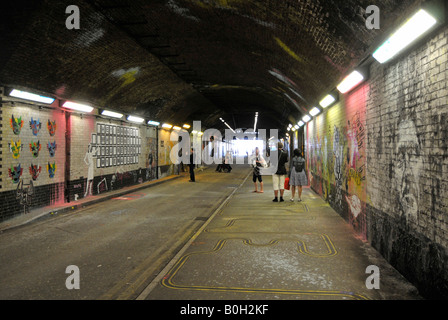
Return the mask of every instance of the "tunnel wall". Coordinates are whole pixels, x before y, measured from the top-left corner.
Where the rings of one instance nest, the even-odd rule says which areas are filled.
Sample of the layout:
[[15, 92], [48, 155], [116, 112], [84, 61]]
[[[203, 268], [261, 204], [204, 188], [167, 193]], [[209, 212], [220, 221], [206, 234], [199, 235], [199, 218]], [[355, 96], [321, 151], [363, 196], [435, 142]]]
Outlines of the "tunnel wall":
[[347, 221], [351, 224], [358, 235], [372, 244], [395, 268], [416, 285], [422, 296], [439, 299], [448, 297], [448, 205], [448, 88], [447, 84], [448, 32], [446, 27], [425, 42], [399, 58], [384, 65], [374, 62], [370, 67], [370, 78], [363, 84], [341, 98], [339, 102], [308, 123], [305, 134], [308, 166], [311, 188], [322, 196]]
[[[174, 143], [170, 141], [170, 132], [145, 125], [136, 125], [123, 121], [107, 119], [96, 114], [85, 114], [66, 112], [60, 108], [57, 100], [50, 106], [40, 106], [26, 103], [2, 94], [0, 111], [1, 131], [0, 144], [1, 148], [0, 173], [0, 222], [21, 214], [26, 214], [23, 203], [24, 195], [31, 181], [35, 191], [29, 197], [29, 209], [78, 201], [81, 199], [124, 187], [162, 178], [177, 173], [176, 167], [170, 160], [169, 154]], [[14, 126], [14, 122], [20, 125]]]

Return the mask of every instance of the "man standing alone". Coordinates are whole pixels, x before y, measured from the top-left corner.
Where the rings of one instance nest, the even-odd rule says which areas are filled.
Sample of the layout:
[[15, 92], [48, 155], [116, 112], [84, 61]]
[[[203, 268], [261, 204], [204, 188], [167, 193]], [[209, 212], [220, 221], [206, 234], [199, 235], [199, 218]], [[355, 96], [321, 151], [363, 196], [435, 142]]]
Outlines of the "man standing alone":
[[190, 178], [189, 182], [195, 182], [194, 165], [195, 167], [194, 160], [194, 151], [192, 147], [191, 149], [190, 155], [189, 168], [190, 174]]
[[273, 201], [274, 202], [279, 202], [278, 196], [278, 192], [280, 189], [280, 202], [284, 201], [283, 197], [284, 191], [284, 187], [286, 175], [287, 173], [285, 164], [288, 162], [288, 155], [283, 149], [283, 144], [280, 142], [278, 142], [278, 164], [276, 173], [273, 176], [273, 185], [275, 197]]

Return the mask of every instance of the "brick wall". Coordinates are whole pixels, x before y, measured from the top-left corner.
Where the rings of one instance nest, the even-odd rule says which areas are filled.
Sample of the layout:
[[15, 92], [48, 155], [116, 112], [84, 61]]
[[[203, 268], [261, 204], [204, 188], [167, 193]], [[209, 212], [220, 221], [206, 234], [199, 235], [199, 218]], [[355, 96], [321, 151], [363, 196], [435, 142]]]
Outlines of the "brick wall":
[[[58, 106], [60, 101], [55, 101], [53, 105], [43, 107], [12, 98], [1, 93], [1, 113], [0, 167], [0, 222], [21, 214], [26, 214], [28, 210], [38, 207], [77, 201], [86, 197], [121, 188], [125, 186], [141, 183], [177, 173], [169, 158], [169, 152], [162, 165], [158, 165], [158, 152], [158, 128], [105, 118], [94, 112], [94, 114], [85, 114], [66, 112]], [[33, 186], [33, 192], [30, 196], [28, 205], [23, 205], [21, 191], [26, 191], [31, 182]], [[31, 119], [37, 123], [34, 130], [30, 123]], [[161, 137], [169, 139], [169, 133], [164, 133]], [[165, 145], [171, 148], [174, 143], [170, 142]], [[17, 123], [16, 127], [10, 123]]]
[[311, 187], [320, 194], [351, 224], [361, 237], [367, 240], [395, 267], [418, 287], [423, 295], [437, 298], [448, 297], [448, 194], [448, 88], [447, 83], [448, 29], [444, 28], [436, 35], [404, 56], [385, 65], [374, 62], [370, 68], [370, 79], [364, 84], [341, 98], [340, 102], [309, 123], [306, 129], [306, 146]]

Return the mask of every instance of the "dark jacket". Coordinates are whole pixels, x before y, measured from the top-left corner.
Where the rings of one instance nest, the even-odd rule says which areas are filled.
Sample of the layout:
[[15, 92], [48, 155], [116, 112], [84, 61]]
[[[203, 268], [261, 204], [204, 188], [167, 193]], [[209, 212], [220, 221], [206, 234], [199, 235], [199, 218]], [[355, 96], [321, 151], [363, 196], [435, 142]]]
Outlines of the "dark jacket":
[[285, 151], [281, 150], [279, 150], [279, 157], [277, 171], [275, 174], [280, 175], [286, 175], [287, 173], [286, 167], [285, 165], [288, 161], [288, 155]]

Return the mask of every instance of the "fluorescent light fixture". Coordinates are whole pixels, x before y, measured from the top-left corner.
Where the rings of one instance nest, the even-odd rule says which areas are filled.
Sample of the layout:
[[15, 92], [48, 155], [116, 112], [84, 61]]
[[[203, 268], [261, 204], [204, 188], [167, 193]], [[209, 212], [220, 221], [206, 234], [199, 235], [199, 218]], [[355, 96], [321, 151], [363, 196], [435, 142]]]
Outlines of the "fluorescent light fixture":
[[308, 115], [305, 115], [302, 119], [305, 123], [309, 122], [311, 119], [312, 118]]
[[147, 124], [149, 125], [158, 126], [160, 125], [160, 122], [150, 120]]
[[295, 125], [294, 128], [296, 130], [298, 130], [300, 127], [297, 125]]
[[183, 127], [185, 129], [189, 129], [192, 127], [188, 124], [184, 124]]
[[317, 115], [321, 112], [317, 107], [314, 107], [310, 112], [311, 116], [313, 116], [313, 117]]
[[182, 129], [182, 128], [177, 126], [173, 126], [173, 129], [178, 131]]
[[64, 108], [85, 112], [89, 113], [90, 112], [93, 110], [93, 107], [86, 105], [76, 103], [68, 101], [66, 101], [63, 105]]
[[254, 128], [254, 132], [256, 132], [256, 130], [258, 119], [258, 112], [256, 112], [255, 117]]
[[104, 109], [101, 113], [102, 115], [115, 118], [121, 119], [123, 116], [124, 115], [116, 112], [105, 110]]
[[173, 125], [165, 123], [161, 126], [163, 127], [161, 128], [170, 129], [174, 126]]
[[53, 103], [55, 99], [53, 98], [42, 96], [35, 94], [27, 92], [14, 89], [13, 89], [9, 95], [13, 97], [19, 98], [32, 101], [37, 102], [48, 104], [52, 104]]
[[287, 130], [288, 132], [291, 131], [291, 127], [288, 127]]
[[362, 74], [357, 71], [354, 71], [344, 79], [337, 87], [338, 90], [343, 94], [348, 92], [355, 87], [364, 80], [364, 78]]
[[302, 127], [305, 123], [303, 121], [299, 121], [299, 124], [298, 122], [299, 127]]
[[434, 26], [438, 21], [424, 10], [422, 8], [402, 26], [388, 39], [373, 53], [373, 57], [380, 63], [384, 63], [391, 59], [423, 34]]
[[297, 129], [295, 127], [292, 127], [291, 129], [294, 133]]
[[190, 133], [195, 134], [199, 133], [197, 132], [199, 131], [194, 130]]
[[199, 132], [198, 135], [201, 136], [205, 133], [202, 132]]
[[327, 95], [321, 102], [320, 100], [320, 105], [322, 108], [326, 108], [332, 104], [332, 103], [336, 101], [336, 99], [331, 95]]
[[142, 118], [130, 115], [127, 118], [127, 120], [133, 122], [137, 123], [141, 123], [145, 120]]

